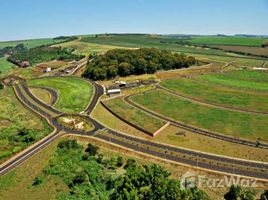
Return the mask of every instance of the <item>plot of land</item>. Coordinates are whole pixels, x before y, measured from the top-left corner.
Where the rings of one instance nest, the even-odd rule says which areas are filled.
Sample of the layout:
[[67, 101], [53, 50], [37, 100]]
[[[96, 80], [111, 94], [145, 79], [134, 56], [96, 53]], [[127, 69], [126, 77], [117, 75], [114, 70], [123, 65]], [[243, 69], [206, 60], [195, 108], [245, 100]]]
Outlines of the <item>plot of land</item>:
[[34, 96], [35, 96], [42, 101], [47, 104], [51, 104], [52, 99], [51, 96], [51, 95], [47, 90], [39, 88], [32, 88], [34, 87], [30, 88], [31, 94], [32, 92]]
[[58, 92], [58, 100], [54, 106], [60, 110], [67, 113], [80, 112], [84, 110], [86, 108], [90, 101], [91, 97], [93, 93], [93, 88], [91, 84], [84, 80], [72, 77], [56, 77], [50, 78], [52, 77], [48, 78], [45, 78], [29, 80], [28, 83], [29, 86], [33, 86], [46, 87], [54, 89]]
[[165, 123], [162, 121], [145, 113], [142, 111], [133, 107], [122, 100], [122, 98], [115, 98], [115, 99], [107, 101], [104, 102], [106, 106], [121, 117], [130, 122], [152, 133], [153, 133], [163, 126]]
[[26, 109], [16, 98], [11, 88], [5, 88], [4, 90], [0, 90], [0, 152], [0, 164], [13, 155], [19, 152], [30, 145], [52, 132], [52, 128], [48, 126], [46, 122], [42, 120], [31, 112]]
[[234, 136], [249, 139], [256, 140], [260, 138], [264, 141], [268, 141], [267, 129], [268, 125], [268, 117], [237, 112], [214, 108], [193, 103], [162, 91], [158, 90], [156, 91], [150, 92], [132, 97], [132, 100], [144, 106], [149, 109], [164, 115], [182, 122], [186, 124], [209, 130], [215, 132]]
[[236, 71], [232, 71], [227, 73], [221, 74], [211, 74], [199, 76], [197, 77], [202, 80], [208, 81], [214, 84], [226, 85], [227, 86], [236, 88], [256, 91], [260, 91], [267, 92], [268, 88], [268, 76], [265, 72], [257, 71], [240, 70]]
[[193, 99], [198, 100], [209, 103], [235, 108], [254, 111], [268, 112], [268, 94], [255, 93], [251, 93], [246, 91], [242, 91], [235, 89], [225, 87], [215, 86], [209, 83], [204, 83], [185, 78], [179, 78], [175, 79], [172, 79], [161, 82], [162, 86], [185, 96]]

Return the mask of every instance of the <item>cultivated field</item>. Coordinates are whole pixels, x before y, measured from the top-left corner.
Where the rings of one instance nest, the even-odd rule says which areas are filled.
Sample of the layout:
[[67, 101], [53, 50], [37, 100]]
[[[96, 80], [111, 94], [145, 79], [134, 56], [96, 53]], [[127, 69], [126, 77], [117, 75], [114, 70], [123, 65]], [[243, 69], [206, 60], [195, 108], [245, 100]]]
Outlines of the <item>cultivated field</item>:
[[194, 44], [198, 44], [215, 45], [235, 45], [254, 46], [258, 46], [260, 47], [264, 42], [268, 40], [268, 39], [262, 38], [258, 38], [240, 37], [232, 37], [226, 36], [228, 37], [220, 36], [201, 36], [197, 37], [191, 37], [191, 38], [186, 40], [186, 41]]
[[131, 99], [145, 107], [156, 112], [166, 116], [177, 120], [189, 125], [195, 126], [204, 129], [210, 130], [210, 131], [234, 136], [249, 139], [256, 140], [259, 138], [264, 141], [268, 142], [267, 130], [268, 120], [267, 116], [254, 115], [252, 114], [236, 112], [217, 108], [213, 108], [209, 106], [202, 105], [186, 100], [180, 98], [163, 91], [158, 90], [156, 91], [150, 92], [138, 95], [131, 98]]
[[81, 79], [70, 77], [52, 77], [54, 78], [49, 77], [49, 78], [34, 79], [30, 80], [27, 82], [28, 86], [33, 86], [46, 87], [54, 89], [58, 92], [59, 99], [58, 100], [54, 106], [60, 110], [64, 112], [71, 113], [75, 112], [75, 113], [83, 111], [86, 108], [90, 101], [91, 97], [93, 93], [93, 87], [86, 81]]

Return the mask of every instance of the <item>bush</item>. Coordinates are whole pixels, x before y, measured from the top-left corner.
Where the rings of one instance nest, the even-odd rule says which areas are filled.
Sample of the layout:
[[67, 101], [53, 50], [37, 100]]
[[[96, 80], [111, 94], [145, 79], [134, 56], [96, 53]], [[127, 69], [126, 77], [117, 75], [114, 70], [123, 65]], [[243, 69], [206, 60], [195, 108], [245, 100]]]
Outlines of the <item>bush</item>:
[[77, 143], [77, 141], [75, 140], [64, 140], [66, 141], [62, 141], [56, 146], [60, 149], [78, 149], [82, 147]]
[[123, 158], [124, 157], [118, 156], [117, 161], [117, 167], [119, 167], [123, 166]]
[[0, 81], [0, 89], [1, 91], [4, 87], [4, 86]]
[[98, 153], [99, 147], [89, 143], [85, 151], [89, 153], [89, 155], [94, 156]]
[[36, 177], [33, 182], [32, 185], [35, 186], [42, 184], [43, 181], [41, 177]]
[[183, 54], [173, 54], [172, 52], [164, 50], [162, 51], [153, 48], [151, 49], [127, 50], [118, 49], [116, 50], [110, 50], [104, 55], [100, 55], [96, 57], [96, 59], [88, 63], [86, 70], [82, 76], [85, 77], [96, 80], [110, 79], [119, 76], [138, 75], [146, 73], [150, 74], [154, 73], [158, 70], [164, 70], [184, 68], [188, 67], [196, 63], [195, 58], [191, 56], [187, 56]]

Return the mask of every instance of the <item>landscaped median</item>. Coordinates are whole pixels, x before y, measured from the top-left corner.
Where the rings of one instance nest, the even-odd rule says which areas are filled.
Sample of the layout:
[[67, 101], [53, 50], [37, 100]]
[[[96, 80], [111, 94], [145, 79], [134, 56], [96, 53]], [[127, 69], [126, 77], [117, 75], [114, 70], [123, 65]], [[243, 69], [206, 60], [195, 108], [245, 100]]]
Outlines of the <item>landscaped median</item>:
[[58, 93], [58, 101], [55, 103], [54, 107], [66, 113], [77, 113], [83, 111], [88, 105], [93, 94], [93, 86], [87, 81], [79, 78], [73, 77], [47, 77], [45, 78], [33, 79], [28, 81], [27, 84], [28, 86], [45, 87], [53, 89], [57, 91]]

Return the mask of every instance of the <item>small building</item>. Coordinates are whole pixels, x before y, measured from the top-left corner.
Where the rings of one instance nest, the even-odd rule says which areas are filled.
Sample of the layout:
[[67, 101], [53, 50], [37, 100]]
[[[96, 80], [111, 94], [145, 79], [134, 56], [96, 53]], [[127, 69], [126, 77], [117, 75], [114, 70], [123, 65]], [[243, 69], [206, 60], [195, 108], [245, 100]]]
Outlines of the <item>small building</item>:
[[106, 94], [110, 96], [112, 96], [116, 95], [121, 94], [121, 89], [111, 89], [107, 90]]
[[51, 68], [47, 68], [43, 71], [46, 73], [51, 72], [53, 70]]

